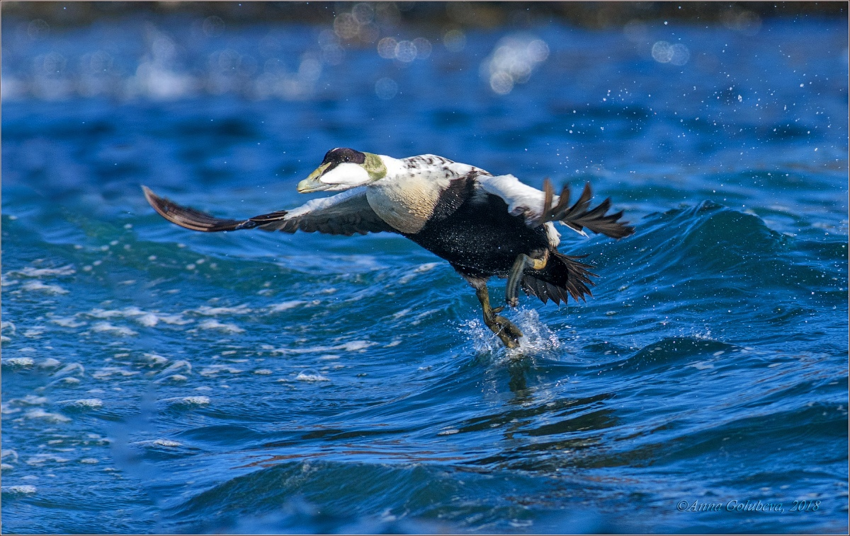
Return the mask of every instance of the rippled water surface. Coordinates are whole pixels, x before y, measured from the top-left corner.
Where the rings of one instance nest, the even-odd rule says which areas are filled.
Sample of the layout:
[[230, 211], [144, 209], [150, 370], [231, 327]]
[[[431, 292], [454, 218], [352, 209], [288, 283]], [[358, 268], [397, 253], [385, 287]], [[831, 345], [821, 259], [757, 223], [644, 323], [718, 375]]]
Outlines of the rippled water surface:
[[[660, 22], [591, 32], [555, 23], [452, 34], [408, 28], [395, 31], [395, 49], [348, 45], [317, 25], [228, 25], [214, 38], [182, 32], [181, 21], [124, 19], [39, 36], [39, 25], [4, 17], [2, 139], [2, 496], [4, 532], [412, 531], [531, 532], [657, 531], [750, 532], [847, 532], [848, 174], [847, 19], [762, 20], [756, 34], [729, 27]], [[399, 236], [332, 237], [308, 234], [192, 233], [165, 222], [144, 202], [140, 184], [193, 207], [236, 218], [297, 206], [305, 200], [294, 188], [337, 145], [397, 156], [432, 153], [516, 176], [539, 188], [545, 176], [578, 187], [587, 181], [637, 225], [635, 235], [621, 241], [563, 233], [562, 252], [586, 255], [599, 277], [589, 302], [557, 307], [526, 298], [509, 314], [527, 335], [519, 351], [506, 351], [483, 325], [475, 294], [446, 263]], [[781, 503], [784, 512], [733, 510], [749, 500], [751, 506]], [[697, 501], [720, 511], [688, 511]]]

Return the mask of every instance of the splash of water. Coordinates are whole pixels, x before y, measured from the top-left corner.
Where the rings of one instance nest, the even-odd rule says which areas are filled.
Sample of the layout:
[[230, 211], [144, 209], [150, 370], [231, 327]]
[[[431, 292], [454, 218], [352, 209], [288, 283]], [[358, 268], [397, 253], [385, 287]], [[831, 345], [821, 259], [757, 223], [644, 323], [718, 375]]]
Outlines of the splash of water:
[[541, 322], [537, 310], [529, 308], [521, 307], [515, 310], [515, 316], [512, 320], [522, 332], [524, 336], [520, 338], [518, 347], [512, 349], [506, 348], [495, 334], [486, 327], [480, 319], [469, 320], [460, 325], [460, 330], [472, 343], [476, 354], [489, 354], [497, 357], [498, 361], [507, 361], [547, 354], [554, 354], [556, 350], [561, 349], [562, 345], [556, 333], [551, 330], [545, 323]]

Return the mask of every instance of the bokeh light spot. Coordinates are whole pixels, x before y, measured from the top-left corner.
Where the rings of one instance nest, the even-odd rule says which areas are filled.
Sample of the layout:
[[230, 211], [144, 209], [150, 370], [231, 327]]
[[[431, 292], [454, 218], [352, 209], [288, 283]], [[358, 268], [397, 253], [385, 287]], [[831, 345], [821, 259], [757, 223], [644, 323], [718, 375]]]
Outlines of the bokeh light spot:
[[402, 40], [396, 44], [395, 51], [395, 58], [404, 63], [411, 63], [417, 56], [417, 49], [413, 42], [405, 40]]
[[389, 100], [395, 97], [398, 92], [398, 84], [391, 78], [384, 77], [378, 80], [375, 85], [375, 92], [378, 97], [384, 100]]
[[392, 59], [395, 57], [395, 53], [397, 42], [394, 38], [390, 37], [385, 37], [380, 40], [377, 45], [377, 50], [380, 57], [387, 59]]

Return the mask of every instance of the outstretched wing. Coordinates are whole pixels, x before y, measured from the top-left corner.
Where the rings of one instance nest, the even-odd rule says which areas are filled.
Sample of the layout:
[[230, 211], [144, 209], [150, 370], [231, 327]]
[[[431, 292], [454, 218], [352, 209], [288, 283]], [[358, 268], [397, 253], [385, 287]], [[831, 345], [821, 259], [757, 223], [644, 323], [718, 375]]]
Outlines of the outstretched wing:
[[297, 230], [349, 236], [356, 233], [365, 234], [372, 232], [394, 232], [393, 228], [386, 223], [373, 211], [366, 198], [365, 187], [351, 189], [331, 197], [316, 199], [290, 211], [279, 211], [257, 216], [244, 220], [234, 220], [217, 218], [209, 214], [179, 205], [165, 198], [159, 197], [148, 188], [143, 186], [145, 197], [153, 208], [162, 216], [169, 221], [187, 229], [206, 232], [228, 231], [257, 228], [268, 231], [281, 231], [293, 234]]
[[631, 235], [635, 229], [618, 220], [624, 215], [622, 211], [612, 214], [606, 214], [612, 204], [609, 197], [594, 208], [590, 209], [591, 190], [589, 184], [585, 185], [583, 192], [576, 203], [569, 207], [570, 194], [568, 186], [564, 187], [559, 197], [555, 198], [551, 182], [548, 178], [544, 180], [544, 192], [522, 183], [512, 175], [501, 176], [481, 176], [476, 179], [481, 188], [489, 194], [499, 196], [507, 203], [509, 212], [515, 216], [522, 216], [530, 227], [535, 227], [551, 221], [558, 221], [583, 235], [585, 227], [595, 233], [600, 233], [613, 238], [620, 238]]

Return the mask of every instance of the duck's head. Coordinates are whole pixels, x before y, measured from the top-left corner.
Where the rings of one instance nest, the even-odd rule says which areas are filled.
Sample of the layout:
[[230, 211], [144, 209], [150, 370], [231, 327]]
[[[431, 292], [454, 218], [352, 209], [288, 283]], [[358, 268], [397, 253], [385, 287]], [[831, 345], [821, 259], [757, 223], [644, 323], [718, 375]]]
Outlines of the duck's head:
[[387, 168], [381, 157], [375, 154], [361, 152], [348, 148], [336, 148], [327, 152], [320, 166], [297, 185], [297, 192], [306, 193], [321, 191], [341, 191], [368, 184], [384, 177], [387, 173]]

